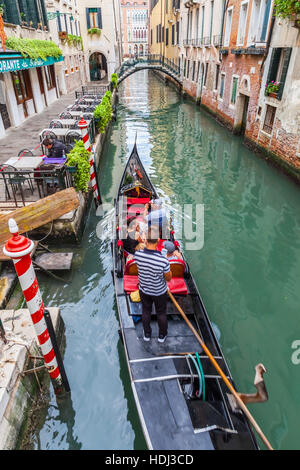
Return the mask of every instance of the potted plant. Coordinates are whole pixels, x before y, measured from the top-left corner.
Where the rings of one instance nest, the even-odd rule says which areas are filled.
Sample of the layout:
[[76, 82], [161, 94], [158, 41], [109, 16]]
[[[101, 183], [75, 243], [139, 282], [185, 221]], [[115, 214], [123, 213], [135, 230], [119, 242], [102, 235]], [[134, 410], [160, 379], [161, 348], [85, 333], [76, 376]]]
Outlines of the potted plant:
[[24, 12], [20, 12], [21, 22], [21, 26], [26, 26], [27, 24], [26, 20], [25, 22], [26, 18], [26, 14]]
[[31, 19], [29, 23], [30, 28], [33, 28], [33, 22]]
[[280, 18], [286, 18], [294, 22], [294, 27], [300, 28], [300, 2], [297, 0], [275, 0], [274, 8], [275, 16], [279, 17]]
[[58, 32], [59, 38], [59, 39], [63, 41], [67, 40], [68, 36], [67, 32], [65, 31], [60, 31]]
[[277, 97], [277, 94], [279, 90], [280, 83], [275, 81], [272, 81], [265, 85], [265, 94], [268, 96], [275, 98]]
[[38, 23], [37, 29], [40, 30], [42, 29], [42, 23]]

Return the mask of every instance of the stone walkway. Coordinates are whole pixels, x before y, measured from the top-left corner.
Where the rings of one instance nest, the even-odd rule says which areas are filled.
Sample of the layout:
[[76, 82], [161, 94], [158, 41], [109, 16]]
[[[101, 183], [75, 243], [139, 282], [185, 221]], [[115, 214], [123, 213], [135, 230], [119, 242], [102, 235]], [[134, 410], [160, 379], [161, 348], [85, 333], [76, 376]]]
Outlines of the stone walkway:
[[8, 160], [9, 158], [17, 156], [20, 150], [24, 148], [34, 149], [39, 143], [39, 134], [43, 129], [48, 127], [52, 119], [57, 119], [60, 113], [64, 111], [67, 107], [75, 101], [75, 90], [71, 93], [63, 96], [48, 107], [41, 113], [33, 115], [27, 119], [19, 126], [8, 129], [5, 137], [0, 140], [0, 164]]

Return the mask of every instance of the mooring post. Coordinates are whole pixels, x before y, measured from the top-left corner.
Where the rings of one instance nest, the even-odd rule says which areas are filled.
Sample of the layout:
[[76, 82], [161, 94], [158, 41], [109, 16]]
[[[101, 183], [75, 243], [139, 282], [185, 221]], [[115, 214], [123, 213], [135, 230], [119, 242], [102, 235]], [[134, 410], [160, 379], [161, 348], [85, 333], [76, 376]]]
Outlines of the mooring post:
[[34, 242], [19, 234], [19, 229], [14, 219], [9, 219], [8, 224], [12, 236], [3, 249], [4, 254], [13, 260], [17, 275], [28, 307], [42, 353], [44, 358], [45, 364], [53, 384], [54, 390], [57, 395], [63, 393], [63, 381], [47, 326], [44, 316], [45, 309], [35, 272], [32, 264], [31, 253], [34, 247]]
[[93, 191], [94, 200], [96, 208], [101, 204], [100, 195], [100, 190], [96, 176], [96, 167], [92, 150], [89, 137], [88, 129], [88, 125], [86, 121], [82, 118], [78, 124], [81, 130], [83, 143], [85, 148], [89, 153], [90, 151], [90, 180]]

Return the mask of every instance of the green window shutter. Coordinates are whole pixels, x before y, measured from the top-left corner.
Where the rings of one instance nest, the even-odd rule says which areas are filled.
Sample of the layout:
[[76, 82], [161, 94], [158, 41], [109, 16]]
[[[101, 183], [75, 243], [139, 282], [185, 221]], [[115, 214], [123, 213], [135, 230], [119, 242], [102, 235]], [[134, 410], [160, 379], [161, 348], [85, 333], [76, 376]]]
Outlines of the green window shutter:
[[87, 26], [88, 31], [91, 27], [90, 22], [89, 12], [89, 8], [86, 8], [86, 12]]
[[6, 22], [18, 25], [20, 24], [20, 18], [18, 4], [16, 0], [4, 0], [4, 19]]
[[267, 84], [273, 80], [274, 82], [276, 79], [277, 73], [281, 55], [281, 48], [274, 48], [272, 51], [270, 63], [267, 80]]
[[27, 20], [28, 24], [31, 20], [33, 24], [34, 29], [35, 27], [36, 29], [39, 21], [39, 20], [37, 12], [36, 0], [26, 0], [27, 4], [28, 13], [29, 17]]
[[282, 97], [283, 92], [287, 74], [290, 60], [291, 55], [292, 51], [292, 48], [284, 48], [283, 52], [284, 54], [284, 59], [282, 71], [280, 79], [280, 86], [277, 95], [277, 96], [280, 100]]
[[265, 41], [266, 37], [269, 20], [271, 6], [272, 0], [267, 0], [267, 2], [265, 10], [263, 23], [261, 35], [260, 41]]
[[102, 29], [103, 28], [102, 21], [102, 12], [101, 8], [97, 8], [98, 21], [98, 25], [99, 29]]

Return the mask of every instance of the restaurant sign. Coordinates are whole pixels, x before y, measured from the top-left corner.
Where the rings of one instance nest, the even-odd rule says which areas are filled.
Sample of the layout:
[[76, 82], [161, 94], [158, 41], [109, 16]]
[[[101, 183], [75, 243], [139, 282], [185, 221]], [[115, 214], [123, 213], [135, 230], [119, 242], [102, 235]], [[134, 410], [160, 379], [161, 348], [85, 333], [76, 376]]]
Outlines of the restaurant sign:
[[49, 57], [45, 60], [40, 59], [20, 58], [7, 58], [2, 60], [0, 55], [0, 72], [10, 72], [29, 69], [38, 67], [47, 66], [51, 65], [57, 62], [63, 61], [63, 55], [59, 58]]

